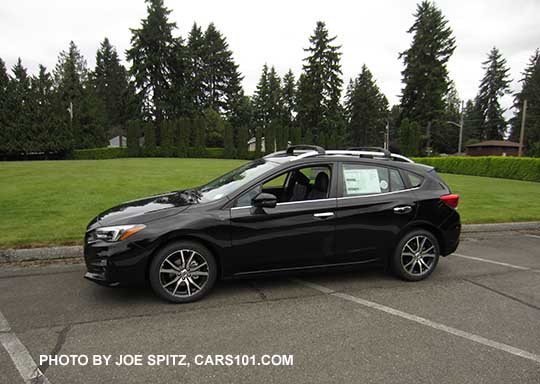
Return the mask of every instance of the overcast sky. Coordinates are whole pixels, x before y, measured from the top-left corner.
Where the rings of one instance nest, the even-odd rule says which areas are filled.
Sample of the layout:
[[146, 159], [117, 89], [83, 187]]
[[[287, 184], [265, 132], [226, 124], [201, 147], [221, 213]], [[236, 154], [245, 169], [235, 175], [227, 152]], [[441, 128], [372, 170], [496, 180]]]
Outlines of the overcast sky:
[[[411, 38], [406, 32], [413, 22], [417, 0], [296, 1], [292, 0], [254, 1], [217, 0], [213, 1], [188, 1], [166, 0], [166, 6], [172, 10], [171, 18], [179, 27], [176, 33], [185, 37], [194, 21], [205, 27], [212, 20], [226, 37], [244, 78], [244, 87], [248, 95], [253, 93], [263, 64], [274, 65], [282, 76], [290, 67], [297, 77], [300, 72], [308, 41], [317, 20], [325, 21], [331, 34], [337, 36], [337, 43], [342, 45], [342, 65], [345, 84], [359, 72], [363, 63], [369, 67], [392, 105], [398, 102], [402, 86], [401, 81], [402, 62], [398, 58], [398, 53], [409, 46]], [[0, 56], [10, 68], [20, 56], [30, 72], [34, 74], [39, 63], [53, 69], [60, 51], [66, 49], [70, 40], [76, 41], [91, 68], [95, 63], [95, 50], [106, 35], [117, 48], [122, 57], [129, 46], [131, 34], [129, 28], [138, 28], [146, 12], [144, 0], [19, 0], [2, 2], [0, 6]], [[450, 23], [457, 41], [457, 47], [449, 63], [450, 76], [455, 82], [461, 98], [467, 99], [475, 97], [483, 72], [481, 63], [492, 46], [498, 46], [511, 68], [512, 90], [518, 90], [521, 74], [529, 58], [540, 44], [540, 0], [445, 0], [436, 2]], [[512, 98], [508, 95], [503, 101], [506, 108], [511, 105]]]

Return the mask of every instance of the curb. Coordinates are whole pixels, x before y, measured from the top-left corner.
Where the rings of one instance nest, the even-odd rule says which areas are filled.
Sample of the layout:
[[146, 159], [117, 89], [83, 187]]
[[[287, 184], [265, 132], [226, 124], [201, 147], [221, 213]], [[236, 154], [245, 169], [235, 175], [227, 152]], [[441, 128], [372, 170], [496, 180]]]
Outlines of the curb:
[[83, 257], [83, 246], [58, 246], [56, 247], [28, 248], [29, 249], [0, 249], [0, 264], [5, 263], [19, 261], [44, 260], [61, 259], [67, 258]]
[[[27, 249], [0, 249], [0, 264], [4, 263], [24, 261], [46, 260], [72, 258], [83, 258], [83, 246], [58, 246], [56, 247], [29, 248]], [[540, 230], [540, 222], [518, 222], [514, 223], [477, 224], [468, 224], [462, 226], [462, 233], [502, 232], [507, 231], [534, 230]]]
[[472, 224], [462, 225], [462, 233], [494, 232], [514, 231], [527, 230], [540, 230], [540, 224], [539, 220], [534, 222], [526, 222], [504, 223], [480, 224]]

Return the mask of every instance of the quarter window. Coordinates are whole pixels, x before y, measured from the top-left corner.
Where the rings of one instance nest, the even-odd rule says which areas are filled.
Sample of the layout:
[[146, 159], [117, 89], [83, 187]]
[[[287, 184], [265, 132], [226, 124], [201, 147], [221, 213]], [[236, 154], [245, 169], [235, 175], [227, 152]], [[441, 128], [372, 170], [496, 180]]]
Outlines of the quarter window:
[[354, 196], [367, 195], [404, 190], [405, 186], [399, 172], [395, 169], [362, 164], [357, 164], [345, 163], [342, 168], [343, 192], [343, 196]]
[[406, 176], [408, 179], [409, 183], [413, 188], [421, 185], [423, 181], [423, 178], [420, 176], [411, 172], [405, 172]]

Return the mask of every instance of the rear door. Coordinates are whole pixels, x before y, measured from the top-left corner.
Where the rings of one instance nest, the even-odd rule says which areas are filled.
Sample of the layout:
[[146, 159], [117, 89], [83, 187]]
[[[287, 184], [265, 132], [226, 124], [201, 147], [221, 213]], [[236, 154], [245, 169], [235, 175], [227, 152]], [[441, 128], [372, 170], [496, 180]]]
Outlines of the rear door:
[[332, 261], [338, 263], [368, 262], [381, 258], [393, 249], [396, 243], [397, 236], [401, 229], [414, 219], [417, 209], [414, 188], [409, 188], [403, 179], [399, 170], [391, 166], [381, 165], [377, 163], [343, 162], [340, 166], [338, 186], [338, 197], [336, 215], [336, 253]]

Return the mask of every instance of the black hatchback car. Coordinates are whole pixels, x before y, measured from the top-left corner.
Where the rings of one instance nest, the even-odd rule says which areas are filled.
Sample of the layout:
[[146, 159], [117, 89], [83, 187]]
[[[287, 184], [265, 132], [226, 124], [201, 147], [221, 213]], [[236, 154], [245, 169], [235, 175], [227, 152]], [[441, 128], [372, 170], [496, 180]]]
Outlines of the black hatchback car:
[[280, 151], [244, 165], [200, 187], [163, 194], [126, 203], [110, 209], [97, 216], [88, 226], [85, 239], [86, 278], [100, 284], [111, 286], [149, 281], [154, 291], [164, 299], [174, 302], [189, 302], [199, 299], [209, 292], [216, 280], [258, 275], [266, 273], [346, 267], [375, 263], [383, 265], [405, 280], [414, 281], [424, 279], [433, 272], [441, 255], [446, 257], [458, 247], [461, 226], [457, 207], [459, 197], [451, 192], [432, 167], [416, 164], [404, 157], [378, 148], [357, 148], [345, 150], [327, 150], [314, 146], [291, 146], [285, 151]]

